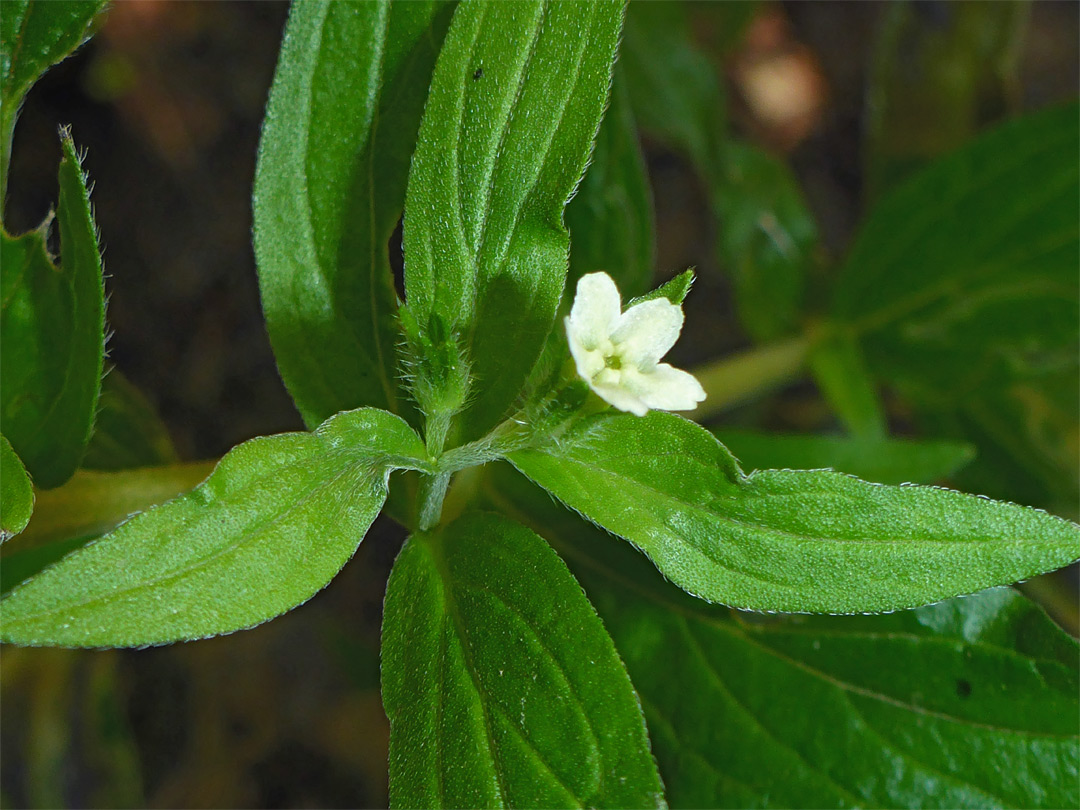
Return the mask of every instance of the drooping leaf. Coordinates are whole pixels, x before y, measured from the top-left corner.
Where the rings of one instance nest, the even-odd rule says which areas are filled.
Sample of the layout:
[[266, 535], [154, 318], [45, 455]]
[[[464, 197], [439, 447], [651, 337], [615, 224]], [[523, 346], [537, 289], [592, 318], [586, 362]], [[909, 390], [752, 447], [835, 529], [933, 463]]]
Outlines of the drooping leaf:
[[21, 532], [30, 520], [34, 505], [34, 497], [31, 482], [22, 463], [6, 438], [0, 434], [0, 543]]
[[39, 488], [60, 486], [75, 471], [89, 440], [101, 383], [104, 343], [104, 291], [101, 260], [86, 184], [72, 139], [62, 132], [58, 212], [61, 254], [59, 267], [54, 266], [46, 248], [44, 228], [16, 238], [0, 232], [0, 339], [4, 348], [4, 361], [0, 368], [0, 416], [4, 432]]
[[391, 807], [658, 807], [665, 803], [634, 690], [598, 617], [562, 561], [542, 539], [520, 525], [494, 514], [470, 513], [436, 533], [411, 537], [396, 561], [388, 584], [383, 627], [383, 698], [390, 721], [390, 797]]
[[352, 555], [386, 498], [388, 473], [395, 468], [426, 468], [425, 453], [419, 438], [399, 417], [372, 409], [363, 409], [334, 416], [314, 433], [295, 433], [254, 439], [231, 450], [204, 483], [188, 494], [136, 517], [103, 538], [75, 552], [16, 589], [0, 603], [0, 638], [16, 644], [71, 646], [139, 646], [226, 633], [256, 625], [301, 604], [326, 585]]
[[772, 611], [846, 613], [887, 611], [924, 604], [1021, 579], [1068, 564], [1080, 556], [1080, 526], [1036, 510], [942, 489], [875, 485], [835, 472], [772, 470], [743, 475], [728, 450], [703, 428], [675, 415], [653, 411], [644, 417], [603, 414], [581, 421], [548, 445], [509, 454], [513, 465], [572, 508], [643, 550], [664, 574], [689, 593], [734, 607]]
[[932, 484], [956, 472], [975, 457], [974, 448], [969, 444], [959, 442], [887, 438], [872, 439], [804, 434], [780, 434], [731, 428], [713, 428], [712, 433], [738, 458], [743, 470], [794, 469], [813, 469], [830, 468], [873, 482], [896, 485], [907, 483]]
[[735, 299], [741, 323], [755, 339], [761, 341], [774, 339], [796, 330], [803, 312], [803, 295], [807, 275], [821, 250], [816, 222], [809, 210], [793, 173], [783, 161], [747, 143], [731, 142], [723, 148], [723, 177], [709, 189], [712, 207], [716, 217], [717, 253], [721, 264], [731, 275], [735, 288]]
[[563, 209], [584, 170], [606, 104], [623, 12], [621, 3], [495, 2], [462, 5], [457, 9], [435, 69], [409, 177], [404, 225], [405, 283], [410, 318], [436, 345], [451, 339], [473, 371], [468, 409], [461, 415], [456, 440], [477, 439], [501, 417], [518, 394], [551, 329], [566, 277], [569, 241], [562, 219]]
[[652, 194], [637, 136], [637, 130], [629, 99], [627, 83], [622, 69], [616, 65], [610, 104], [598, 134], [596, 146], [585, 175], [573, 199], [566, 209], [566, 222], [571, 234], [570, 268], [567, 286], [571, 290], [579, 277], [592, 272], [605, 271], [614, 278], [621, 292], [628, 297], [644, 294], [649, 288], [654, 269], [655, 245]]
[[610, 630], [640, 695], [672, 807], [1074, 807], [1080, 799], [1080, 671], [1077, 644], [1051, 622], [1039, 608], [1011, 589], [996, 589], [918, 609], [881, 616], [749, 617], [692, 599], [664, 580], [641, 556], [552, 503], [546, 495], [521, 481], [497, 476], [498, 507], [539, 529], [565, 558]]
[[1080, 328], [1080, 278], [1076, 271], [1080, 258], [1080, 113], [1074, 104], [1038, 112], [1000, 127], [926, 169], [883, 199], [861, 230], [842, 269], [835, 291], [833, 314], [861, 334], [868, 368], [881, 380], [893, 386], [918, 408], [918, 414], [936, 435], [975, 440], [980, 455], [963, 480], [987, 494], [1040, 503], [1050, 491], [1075, 510], [1080, 466], [1080, 359], [1075, 348]]
[[0, 143], [2, 150], [0, 157], [0, 210], [6, 193], [13, 130], [19, 109], [28, 90], [48, 68], [62, 60], [82, 44], [90, 35], [91, 24], [106, 4], [105, 0], [5, 0], [0, 18]]
[[178, 458], [167, 429], [149, 401], [130, 381], [114, 368], [109, 370], [104, 377], [93, 432], [80, 466], [84, 469], [105, 470], [119, 470], [173, 464]]
[[254, 190], [254, 227], [262, 300], [268, 329], [282, 377], [309, 427], [342, 410], [367, 405], [400, 411], [395, 352], [399, 338], [395, 321], [396, 301], [387, 245], [402, 212], [407, 174], [430, 75], [453, 5], [436, 2], [391, 2], [345, 3], [318, 0], [293, 5], [266, 114]]
[[867, 98], [864, 156], [867, 197], [873, 199], [939, 155], [962, 145], [983, 125], [1000, 118], [1019, 105], [1019, 70], [1030, 8], [1030, 0], [1012, 0], [996, 3], [945, 4], [930, 12], [915, 2], [892, 3], [884, 12], [873, 52]]
[[722, 178], [721, 151], [727, 128], [724, 98], [713, 67], [706, 56], [692, 44], [689, 25], [683, 5], [679, 3], [636, 2], [629, 5], [624, 42], [620, 54], [625, 71], [635, 118], [642, 128], [687, 155], [710, 184]]

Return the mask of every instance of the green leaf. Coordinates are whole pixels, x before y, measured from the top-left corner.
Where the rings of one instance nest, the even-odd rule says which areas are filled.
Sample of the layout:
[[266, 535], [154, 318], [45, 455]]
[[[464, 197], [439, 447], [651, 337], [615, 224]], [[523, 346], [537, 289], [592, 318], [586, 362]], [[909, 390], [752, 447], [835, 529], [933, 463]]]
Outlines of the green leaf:
[[22, 463], [6, 438], [0, 434], [0, 543], [20, 533], [29, 522], [34, 506], [34, 496], [30, 480]]
[[787, 163], [749, 144], [732, 142], [723, 151], [723, 178], [709, 189], [712, 207], [717, 220], [717, 251], [720, 262], [732, 276], [739, 316], [744, 327], [758, 341], [772, 340], [798, 329], [803, 307], [803, 294], [807, 274], [817, 259], [820, 248], [816, 222], [808, 209], [797, 181]]
[[542, 349], [559, 305], [567, 270], [569, 239], [562, 221], [563, 208], [582, 175], [606, 104], [623, 12], [621, 3], [494, 2], [462, 5], [457, 9], [434, 73], [409, 177], [404, 225], [405, 277], [408, 308], [414, 321], [438, 344], [442, 334], [453, 338], [472, 368], [474, 385], [468, 410], [462, 414], [456, 440], [473, 440], [487, 431], [511, 405]]
[[925, 441], [889, 438], [875, 439], [812, 435], [778, 434], [731, 428], [711, 428], [712, 432], [739, 460], [742, 467], [747, 470], [831, 468], [870, 481], [887, 484], [918, 483], [931, 484], [949, 476], [975, 458], [975, 450], [970, 444], [945, 441]]
[[627, 305], [627, 309], [639, 303], [649, 300], [663, 298], [676, 305], [682, 305], [695, 280], [695, 276], [692, 268], [684, 271], [650, 292], [632, 299]]
[[882, 616], [752, 617], [691, 599], [658, 575], [639, 555], [551, 503], [545, 494], [500, 476], [497, 500], [501, 508], [539, 528], [563, 555], [596, 606], [627, 665], [644, 707], [654, 748], [672, 807], [1076, 807], [1079, 800], [1077, 775], [1080, 770], [1080, 676], [1077, 645], [1028, 600], [1010, 589], [997, 589], [927, 607]]
[[106, 4], [106, 0], [5, 0], [0, 21], [0, 143], [2, 150], [0, 157], [0, 207], [5, 196], [13, 130], [23, 99], [30, 88], [49, 67], [59, 62], [81, 45], [90, 35], [92, 22]]
[[568, 288], [572, 289], [578, 278], [591, 272], [604, 271], [613, 277], [623, 295], [631, 297], [645, 293], [651, 286], [655, 256], [655, 242], [652, 194], [638, 140], [636, 124], [632, 113], [624, 71], [617, 64], [610, 101], [588, 169], [573, 199], [566, 209], [566, 222], [571, 234], [571, 246]]
[[119, 470], [173, 464], [179, 460], [167, 429], [146, 397], [114, 367], [106, 373], [103, 381], [93, 433], [80, 466], [85, 469], [104, 470]]
[[295, 433], [254, 439], [230, 451], [206, 481], [190, 493], [133, 518], [108, 535], [74, 553], [15, 590], [0, 603], [0, 638], [11, 643], [68, 646], [140, 646], [215, 635], [254, 626], [303, 603], [329, 582], [351, 556], [385, 501], [389, 472], [395, 468], [426, 469], [425, 454], [419, 438], [399, 417], [372, 409], [363, 409], [334, 416], [314, 433]]
[[340, 411], [364, 405], [400, 410], [395, 349], [400, 336], [394, 319], [397, 304], [387, 246], [403, 207], [407, 173], [431, 71], [452, 10], [451, 4], [428, 2], [339, 3], [317, 0], [293, 5], [266, 113], [254, 188], [254, 230], [262, 300], [269, 333], [282, 377], [309, 427]]
[[873, 378], [867, 366], [856, 337], [846, 331], [833, 329], [812, 343], [809, 359], [810, 366], [819, 389], [844, 425], [854, 436], [870, 440], [883, 438], [888, 432], [887, 418]]
[[4, 361], [0, 369], [0, 415], [4, 432], [39, 488], [60, 486], [75, 471], [89, 440], [101, 383], [104, 343], [104, 291], [101, 261], [86, 183], [72, 139], [65, 131], [61, 138], [63, 156], [59, 170], [59, 218], [61, 266], [55, 267], [46, 249], [45, 227], [17, 238], [0, 231], [0, 340], [4, 347]]
[[941, 489], [881, 486], [834, 472], [774, 470], [743, 476], [730, 453], [704, 429], [680, 417], [654, 411], [644, 417], [604, 414], [582, 421], [545, 447], [510, 453], [512, 464], [567, 505], [643, 550], [667, 577], [688, 592], [711, 601], [753, 610], [844, 613], [886, 611], [919, 605], [1013, 581], [1066, 565], [1080, 556], [1080, 527], [1043, 512]]
[[635, 118], [643, 129], [686, 154], [694, 163], [710, 185], [722, 178], [721, 151], [727, 128], [724, 97], [709, 59], [693, 45], [689, 25], [681, 3], [636, 2], [630, 4], [627, 16], [625, 37], [620, 56], [625, 69]]
[[890, 4], [885, 10], [876, 41], [867, 96], [864, 159], [867, 197], [872, 199], [937, 156], [965, 143], [982, 125], [1020, 107], [1019, 69], [1030, 10], [1030, 0], [943, 5], [939, 14], [924, 14], [918, 5], [910, 2]]
[[934, 164], [882, 200], [860, 232], [837, 281], [833, 314], [861, 334], [868, 369], [914, 404], [922, 421], [946, 438], [970, 438], [979, 445], [979, 457], [963, 481], [991, 494], [1045, 503], [1048, 491], [1075, 508], [1080, 468], [1080, 360], [1075, 347], [1080, 328], [1080, 275], [1080, 109], [1074, 104], [1042, 111], [1002, 126]]
[[387, 589], [383, 631], [383, 697], [390, 723], [390, 803], [394, 807], [663, 807], [662, 787], [650, 751], [640, 707], [610, 638], [566, 566], [544, 541], [522, 526], [493, 514], [471, 513], [436, 533], [411, 537], [395, 563]]

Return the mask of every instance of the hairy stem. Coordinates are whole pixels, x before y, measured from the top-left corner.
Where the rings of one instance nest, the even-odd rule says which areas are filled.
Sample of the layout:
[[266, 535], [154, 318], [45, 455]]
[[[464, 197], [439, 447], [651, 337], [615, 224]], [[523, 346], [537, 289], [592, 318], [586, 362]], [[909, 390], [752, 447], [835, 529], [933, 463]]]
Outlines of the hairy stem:
[[418, 499], [420, 504], [420, 511], [418, 521], [418, 528], [422, 531], [429, 530], [438, 524], [441, 518], [443, 503], [452, 474], [448, 472], [442, 472], [435, 475], [422, 476], [419, 485]]

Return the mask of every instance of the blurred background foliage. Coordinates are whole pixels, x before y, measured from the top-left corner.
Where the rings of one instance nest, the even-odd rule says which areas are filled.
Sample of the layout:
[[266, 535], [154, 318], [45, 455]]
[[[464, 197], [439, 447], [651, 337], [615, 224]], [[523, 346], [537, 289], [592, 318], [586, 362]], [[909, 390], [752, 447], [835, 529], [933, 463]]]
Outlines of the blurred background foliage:
[[[803, 328], [804, 313], [828, 311], [826, 289], [870, 205], [922, 166], [1004, 119], [1078, 97], [1078, 4], [1010, 2], [770, 3], [725, 2], [635, 6], [629, 18], [619, 73], [640, 128], [656, 211], [656, 282], [694, 265], [699, 280], [687, 302], [687, 331], [672, 360], [687, 368]], [[68, 122], [87, 157], [108, 277], [111, 362], [141, 395], [116, 376], [105, 395], [127, 403], [144, 396], [162, 416], [169, 436], [151, 435], [156, 458], [211, 459], [250, 437], [303, 427], [278, 376], [261, 319], [251, 242], [250, 196], [260, 124], [288, 8], [284, 3], [116, 2], [91, 43], [48, 73], [30, 94], [15, 132], [7, 222], [13, 233], [35, 227], [50, 209], [58, 157], [56, 128]], [[0, 803], [6, 807], [347, 807], [385, 804], [387, 727], [378, 692], [378, 641], [384, 583], [403, 533], [381, 518], [344, 571], [311, 603], [260, 628], [224, 638], [140, 651], [4, 650], [0, 670]], [[801, 433], [920, 435], [921, 429], [956, 438], [957, 425], [919, 419], [906, 392], [873, 386], [850, 371], [867, 366], [859, 347], [839, 337], [811, 359], [816, 382], [797, 382], [722, 415], [731, 443], [754, 448], [749, 428]], [[1077, 517], [1075, 482], [1054, 471], [1076, 465], [1076, 391], [1063, 390], [1064, 428], [1046, 439], [1061, 461], [1023, 481], [962, 472], [942, 480]], [[1075, 570], [1033, 586], [1058, 619], [1075, 634]], [[107, 432], [118, 437], [138, 423], [140, 404]], [[943, 469], [959, 469], [971, 449], [955, 444]], [[117, 466], [99, 445], [88, 460], [95, 467]], [[1060, 488], [1043, 503], [1048, 478]]]

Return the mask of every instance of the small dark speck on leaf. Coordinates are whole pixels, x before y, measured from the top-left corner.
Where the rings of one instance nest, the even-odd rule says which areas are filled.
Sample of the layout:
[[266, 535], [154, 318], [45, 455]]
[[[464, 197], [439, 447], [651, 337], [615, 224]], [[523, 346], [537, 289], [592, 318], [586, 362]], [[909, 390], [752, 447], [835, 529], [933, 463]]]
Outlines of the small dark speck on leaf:
[[473, 74], [473, 80], [479, 80], [483, 75], [483, 69], [478, 67]]
[[972, 686], [970, 682], [964, 679], [958, 679], [956, 682], [956, 689], [957, 695], [961, 698], [966, 698], [970, 696], [972, 691]]

